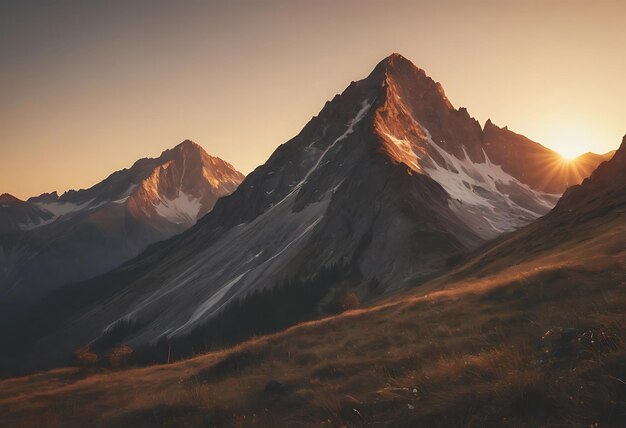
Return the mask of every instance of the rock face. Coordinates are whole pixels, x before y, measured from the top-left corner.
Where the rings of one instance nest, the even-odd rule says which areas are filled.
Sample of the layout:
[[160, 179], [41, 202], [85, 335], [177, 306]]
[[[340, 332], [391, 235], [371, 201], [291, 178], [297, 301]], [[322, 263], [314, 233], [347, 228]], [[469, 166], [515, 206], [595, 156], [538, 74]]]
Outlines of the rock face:
[[131, 168], [116, 172], [103, 181], [86, 190], [70, 191], [59, 197], [56, 192], [22, 201], [4, 194], [0, 203], [0, 217], [3, 221], [0, 236], [0, 292], [4, 296], [34, 298], [62, 284], [85, 279], [113, 268], [143, 251], [148, 245], [183, 231], [212, 209], [217, 199], [233, 192], [244, 177], [229, 164], [209, 155], [198, 145], [190, 141], [185, 141], [172, 149], [164, 151], [159, 158], [138, 160]]
[[[277, 289], [280, 283], [296, 287], [318, 282], [320, 272], [339, 272], [333, 281], [322, 281], [329, 294], [348, 287], [363, 300], [406, 285], [415, 285], [442, 270], [450, 256], [466, 251], [506, 231], [514, 230], [551, 210], [559, 195], [544, 192], [545, 188], [531, 186], [526, 175], [506, 162], [499, 166], [485, 150], [485, 135], [480, 125], [463, 109], [455, 109], [445, 95], [442, 87], [404, 57], [394, 54], [380, 62], [367, 78], [350, 84], [342, 94], [334, 97], [293, 139], [278, 147], [266, 163], [250, 173], [233, 194], [219, 200], [212, 211], [185, 233], [156, 245], [119, 269], [51, 296], [50, 300], [72, 304], [54, 315], [58, 328], [39, 342], [39, 346], [53, 348], [45, 364], [61, 363], [74, 346], [114, 336], [137, 349], [160, 340], [173, 340], [190, 334], [243, 298]], [[553, 152], [540, 147], [536, 154], [553, 156]], [[159, 177], [169, 181], [169, 171], [158, 171]], [[140, 206], [154, 207], [142, 196]], [[79, 295], [84, 288], [92, 291], [89, 296]]]

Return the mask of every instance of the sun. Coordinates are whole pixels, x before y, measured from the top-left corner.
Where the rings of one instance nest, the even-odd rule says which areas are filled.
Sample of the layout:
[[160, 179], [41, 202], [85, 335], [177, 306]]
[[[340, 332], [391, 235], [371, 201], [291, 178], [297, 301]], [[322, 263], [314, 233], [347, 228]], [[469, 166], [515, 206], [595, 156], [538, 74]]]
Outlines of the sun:
[[561, 155], [564, 161], [571, 162], [573, 161], [581, 155], [588, 152], [593, 140], [589, 134], [573, 127], [568, 127], [564, 126], [552, 130], [548, 136], [547, 142], [548, 146]]
[[573, 149], [575, 148], [570, 149], [568, 148], [558, 148], [560, 149], [556, 150], [565, 161], [570, 162], [574, 161], [577, 158], [583, 153], [578, 150]]

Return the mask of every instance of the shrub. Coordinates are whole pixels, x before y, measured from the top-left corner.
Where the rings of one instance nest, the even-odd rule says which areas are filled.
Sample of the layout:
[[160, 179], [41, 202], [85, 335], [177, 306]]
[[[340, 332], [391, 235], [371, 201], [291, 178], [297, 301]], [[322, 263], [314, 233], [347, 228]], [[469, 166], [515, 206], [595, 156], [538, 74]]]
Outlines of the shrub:
[[98, 355], [90, 350], [89, 346], [78, 347], [74, 352], [74, 357], [76, 362], [79, 366], [86, 367], [91, 367], [96, 365], [98, 361]]
[[341, 296], [340, 303], [340, 310], [345, 311], [355, 309], [360, 306], [360, 301], [357, 295], [353, 292], [346, 292]]
[[114, 347], [108, 354], [108, 359], [109, 363], [112, 368], [119, 368], [127, 366], [133, 351], [132, 347], [125, 345]]

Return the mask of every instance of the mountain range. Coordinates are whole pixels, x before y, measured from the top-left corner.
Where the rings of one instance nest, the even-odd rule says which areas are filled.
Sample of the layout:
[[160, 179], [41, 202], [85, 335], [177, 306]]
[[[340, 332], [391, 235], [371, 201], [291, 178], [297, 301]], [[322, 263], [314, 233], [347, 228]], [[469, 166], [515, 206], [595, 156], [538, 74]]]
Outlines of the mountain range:
[[370, 306], [298, 325], [274, 334], [257, 337], [230, 348], [213, 351], [181, 361], [149, 367], [89, 371], [81, 368], [67, 368], [0, 382], [0, 422], [8, 426], [27, 423], [34, 426], [62, 421], [80, 425], [96, 422], [96, 426], [200, 426], [209, 425], [278, 426], [623, 426], [626, 404], [626, 343], [626, 144], [626, 135], [613, 157], [598, 166], [586, 180], [567, 189], [554, 208], [544, 216], [511, 233], [504, 234], [463, 255], [462, 259], [433, 279], [377, 301]]
[[[352, 293], [365, 303], [395, 291], [425, 283], [489, 241], [527, 225], [550, 211], [568, 186], [578, 183], [609, 155], [584, 155], [584, 163], [568, 163], [553, 151], [488, 121], [483, 128], [464, 108], [455, 108], [445, 95], [443, 87], [402, 56], [395, 53], [381, 61], [366, 78], [350, 84], [343, 93], [334, 97], [295, 137], [277, 148], [268, 161], [249, 174], [231, 195], [219, 199], [211, 211], [186, 231], [152, 246], [132, 260], [98, 277], [61, 288], [32, 305], [31, 311], [45, 314], [41, 320], [24, 322], [26, 333], [19, 360], [28, 369], [66, 364], [74, 348], [89, 344], [102, 349], [124, 342], [139, 351], [156, 347], [157, 361], [163, 357], [163, 349], [188, 347], [188, 353], [234, 340], [223, 333], [237, 325], [237, 339], [330, 313], [343, 294]], [[140, 205], [154, 212], [155, 200], [140, 191]], [[269, 313], [259, 313], [258, 301], [269, 302]], [[72, 202], [96, 201], [92, 194]], [[164, 193], [170, 202], [175, 198], [174, 190]], [[146, 214], [131, 203], [129, 210]], [[44, 354], [27, 351], [45, 348]], [[36, 208], [46, 208], [40, 198]], [[176, 208], [172, 218], [181, 220]]]
[[157, 158], [146, 158], [137, 161], [129, 168], [114, 173], [91, 188], [77, 191], [71, 190], [60, 196], [55, 192], [45, 194], [22, 201], [8, 194], [0, 195], [0, 296], [5, 299], [31, 300], [42, 296], [61, 285], [86, 279], [107, 271], [136, 256], [152, 244], [184, 231], [212, 209], [218, 198], [232, 193], [244, 178], [233, 166], [216, 157], [209, 156], [199, 145], [187, 140], [171, 149], [165, 151]]

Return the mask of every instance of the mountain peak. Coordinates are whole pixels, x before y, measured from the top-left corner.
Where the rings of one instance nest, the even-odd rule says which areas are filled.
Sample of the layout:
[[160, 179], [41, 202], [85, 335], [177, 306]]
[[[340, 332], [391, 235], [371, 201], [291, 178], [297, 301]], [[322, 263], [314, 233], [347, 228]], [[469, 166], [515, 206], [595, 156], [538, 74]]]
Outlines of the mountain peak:
[[[497, 125], [489, 118], [488, 118], [483, 127], [483, 133], [494, 131], [504, 131], [513, 132], [509, 130], [508, 126], [505, 126], [501, 127]], [[518, 135], [520, 134], [515, 134]]]
[[396, 53], [393, 53], [386, 57], [377, 64], [371, 75], [382, 78], [386, 78], [390, 76], [394, 77], [411, 76], [419, 75], [422, 77], [427, 77], [425, 71], [417, 66], [411, 61], [400, 54]]
[[191, 152], [189, 151], [203, 153], [206, 151], [200, 145], [191, 140], [187, 139], [185, 139], [185, 140], [174, 147], [170, 150], [176, 150], [186, 152]]
[[192, 149], [197, 149], [202, 147], [190, 139], [185, 139], [185, 140], [173, 148]]
[[34, 197], [29, 198], [27, 202], [53, 202], [58, 201], [59, 197], [59, 196], [56, 190], [52, 192], [42, 193], [41, 195]]
[[0, 203], [5, 204], [14, 204], [18, 203], [23, 202], [23, 201], [16, 197], [8, 193], [4, 193], [0, 195]]
[[383, 59], [379, 63], [379, 65], [384, 67], [388, 69], [396, 69], [404, 67], [408, 67], [419, 70], [423, 71], [418, 67], [410, 60], [398, 53], [393, 53]]
[[160, 158], [166, 161], [171, 160], [175, 158], [177, 159], [193, 157], [198, 159], [210, 156], [206, 152], [203, 147], [192, 141], [192, 140], [187, 139], [170, 149], [168, 149], [162, 152]]

